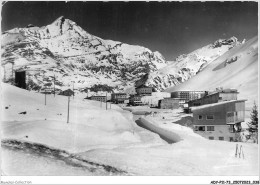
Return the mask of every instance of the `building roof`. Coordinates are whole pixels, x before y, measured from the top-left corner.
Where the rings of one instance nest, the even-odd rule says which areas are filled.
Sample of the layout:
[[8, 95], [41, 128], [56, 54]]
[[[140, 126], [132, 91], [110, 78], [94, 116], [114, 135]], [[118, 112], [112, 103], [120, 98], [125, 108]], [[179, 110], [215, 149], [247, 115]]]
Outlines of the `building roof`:
[[236, 90], [238, 89], [232, 89], [228, 88], [230, 89], [216, 89], [216, 91], [211, 92], [210, 91], [208, 95], [211, 95], [219, 93], [234, 93], [238, 94], [240, 93]]
[[67, 90], [63, 90], [62, 92], [74, 92], [70, 89], [65, 89]]
[[181, 92], [196, 92], [203, 93], [201, 92], [206, 92], [208, 91], [204, 91], [190, 90], [181, 90], [177, 91], [174, 91], [170, 93]]
[[186, 100], [183, 98], [173, 98], [169, 97], [165, 97], [162, 99], [166, 99], [179, 100]]
[[243, 100], [236, 100], [226, 101], [215, 103], [203, 105], [202, 106], [192, 107], [191, 108], [192, 111], [197, 110], [203, 109], [216, 106], [230, 103], [243, 102], [248, 101], [245, 99], [241, 99]]
[[137, 87], [136, 88], [136, 89], [143, 88], [152, 88], [154, 87], [150, 87], [145, 85], [141, 85]]

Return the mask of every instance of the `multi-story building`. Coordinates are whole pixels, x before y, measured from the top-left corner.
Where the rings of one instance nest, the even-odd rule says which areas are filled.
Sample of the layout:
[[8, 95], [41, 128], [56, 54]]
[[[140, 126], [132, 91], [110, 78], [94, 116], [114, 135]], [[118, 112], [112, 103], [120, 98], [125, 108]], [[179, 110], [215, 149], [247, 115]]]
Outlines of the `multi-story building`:
[[188, 103], [189, 107], [198, 106], [208, 104], [220, 102], [224, 101], [237, 100], [237, 96], [238, 92], [236, 89], [217, 89], [215, 92], [209, 93], [204, 96], [201, 98], [189, 101]]
[[111, 96], [111, 102], [118, 104], [119, 103], [124, 103], [126, 99], [127, 101], [128, 99], [127, 94], [125, 93], [112, 93]]
[[106, 102], [107, 98], [106, 96], [91, 96], [91, 98], [89, 99], [97, 101]]
[[207, 94], [207, 91], [174, 91], [176, 92], [171, 92], [171, 98], [178, 98], [183, 99], [187, 102], [191, 100], [193, 100], [201, 98]]
[[159, 108], [164, 109], [177, 109], [181, 107], [182, 107], [183, 103], [185, 103], [185, 100], [184, 99], [176, 98], [165, 98], [160, 100], [159, 99], [158, 106]]
[[129, 104], [135, 106], [139, 105], [143, 105], [144, 104], [141, 100], [141, 98], [144, 96], [140, 95], [131, 95], [129, 99]]
[[153, 88], [152, 87], [148, 87], [148, 86], [143, 85], [136, 88], [136, 93], [139, 95], [151, 95], [153, 90]]
[[241, 122], [243, 122], [245, 118], [245, 100], [233, 100], [229, 101], [224, 101], [216, 103], [204, 105], [192, 108], [193, 116], [193, 121], [194, 131], [199, 134], [206, 138], [213, 140], [220, 140], [233, 141], [237, 140], [238, 134], [241, 130]]

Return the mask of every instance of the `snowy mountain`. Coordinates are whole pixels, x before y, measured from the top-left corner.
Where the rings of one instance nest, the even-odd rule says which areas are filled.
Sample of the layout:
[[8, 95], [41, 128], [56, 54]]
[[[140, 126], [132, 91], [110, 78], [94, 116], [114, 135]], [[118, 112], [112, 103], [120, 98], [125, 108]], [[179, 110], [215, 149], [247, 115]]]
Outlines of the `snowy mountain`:
[[145, 83], [147, 85], [155, 87], [155, 89], [160, 90], [160, 91], [165, 89], [182, 83], [198, 73], [210, 63], [219, 57], [232, 48], [237, 46], [241, 44], [236, 37], [232, 37], [228, 39], [220, 39], [211, 44], [196, 50], [188, 54], [184, 54], [179, 56], [173, 61], [169, 62], [169, 65], [165, 67], [146, 75], [140, 80], [136, 83], [139, 84]]
[[178, 90], [214, 90], [218, 87], [229, 88], [234, 88], [239, 90], [238, 99], [249, 99], [246, 103], [246, 107], [252, 107], [254, 101], [258, 102], [258, 38], [257, 36], [242, 44], [230, 50], [223, 55], [207, 65], [201, 72], [187, 81], [177, 86], [166, 89], [167, 92]]
[[27, 82], [29, 85], [29, 89], [37, 90], [42, 89], [46, 86], [51, 86], [55, 77], [55, 83], [57, 90], [71, 88], [74, 81], [76, 89], [90, 87], [96, 84], [105, 84], [113, 87], [117, 90], [121, 90], [128, 86], [133, 86], [134, 82], [146, 74], [155, 71], [167, 65], [167, 63], [163, 57], [159, 52], [153, 52], [146, 48], [139, 46], [130, 45], [120, 42], [109, 40], [105, 40], [90, 34], [84, 30], [73, 21], [60, 17], [51, 24], [46, 26], [40, 27], [29, 25], [25, 28], [17, 28], [4, 32], [1, 37], [2, 61], [2, 65], [1, 72], [3, 72], [2, 78], [6, 82], [11, 82], [13, 77], [12, 67], [13, 71], [26, 70], [27, 74]]

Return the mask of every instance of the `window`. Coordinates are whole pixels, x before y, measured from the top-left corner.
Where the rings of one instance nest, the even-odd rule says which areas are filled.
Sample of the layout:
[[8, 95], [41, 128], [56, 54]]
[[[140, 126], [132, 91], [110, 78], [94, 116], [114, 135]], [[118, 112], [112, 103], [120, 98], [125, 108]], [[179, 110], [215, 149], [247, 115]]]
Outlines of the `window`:
[[219, 140], [224, 140], [224, 137], [219, 137]]
[[212, 115], [207, 115], [206, 118], [208, 120], [213, 120], [214, 118], [214, 116]]
[[195, 126], [195, 131], [205, 131], [205, 126]]
[[201, 116], [200, 114], [198, 117], [198, 120], [202, 120], [203, 118], [202, 114]]
[[233, 137], [230, 137], [230, 140], [231, 142], [234, 141]]
[[214, 140], [214, 137], [210, 136], [209, 139], [210, 140]]
[[234, 133], [235, 131], [234, 125], [230, 125], [229, 128], [229, 132]]
[[234, 112], [227, 112], [227, 123], [233, 123], [234, 121]]
[[207, 131], [214, 131], [214, 126], [207, 126]]
[[227, 115], [227, 117], [233, 117], [234, 116], [234, 112], [228, 112]]

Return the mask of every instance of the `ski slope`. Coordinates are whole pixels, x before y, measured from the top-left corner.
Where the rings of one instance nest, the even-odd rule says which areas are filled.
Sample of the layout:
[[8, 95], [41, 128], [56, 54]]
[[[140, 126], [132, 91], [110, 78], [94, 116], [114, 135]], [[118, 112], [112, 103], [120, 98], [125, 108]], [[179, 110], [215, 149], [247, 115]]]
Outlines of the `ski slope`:
[[233, 48], [220, 57], [213, 61], [208, 65], [198, 74], [187, 81], [183, 83], [173, 87], [167, 89], [166, 92], [169, 92], [181, 90], [191, 90], [212, 91], [219, 87], [228, 88], [232, 88], [237, 89], [239, 93], [238, 96], [239, 99], [247, 99], [246, 106], [247, 110], [250, 111], [254, 101], [258, 102], [258, 37], [256, 36], [243, 44]]

